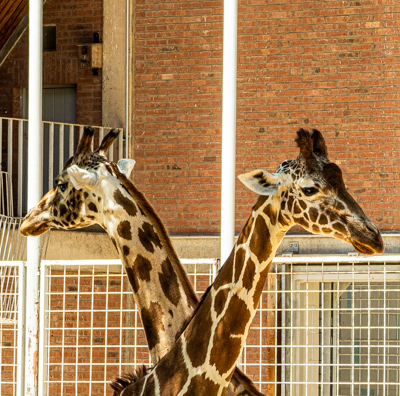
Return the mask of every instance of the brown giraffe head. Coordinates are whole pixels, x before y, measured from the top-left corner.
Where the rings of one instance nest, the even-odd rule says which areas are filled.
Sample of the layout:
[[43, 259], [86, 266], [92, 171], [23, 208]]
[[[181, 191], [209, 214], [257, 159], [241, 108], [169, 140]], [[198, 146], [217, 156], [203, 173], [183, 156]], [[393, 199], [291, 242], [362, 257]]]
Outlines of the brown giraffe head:
[[339, 166], [329, 161], [326, 145], [322, 134], [317, 130], [313, 130], [312, 134], [301, 128], [297, 133], [296, 142], [300, 150], [300, 154], [296, 160], [284, 161], [276, 172], [272, 174], [263, 170], [256, 170], [239, 176], [239, 178], [248, 188], [261, 195], [257, 206], [262, 205], [268, 195], [274, 199], [275, 205], [268, 208], [269, 214], [273, 213], [272, 217], [288, 228], [295, 224], [301, 225], [305, 229], [314, 233], [332, 236], [352, 244], [357, 251], [363, 254], [383, 253], [384, 249], [382, 238], [376, 225], [370, 221], [361, 208], [347, 190]]
[[[55, 185], [25, 217], [21, 225], [20, 231], [23, 236], [36, 236], [46, 232], [51, 228], [62, 229], [77, 229], [101, 222], [99, 210], [103, 197], [96, 192], [101, 186], [105, 187], [106, 179], [109, 183], [112, 164], [106, 157], [106, 153], [118, 135], [118, 131], [111, 130], [104, 138], [97, 150], [92, 152], [91, 147], [94, 131], [92, 127], [86, 127], [78, 145], [75, 155], [68, 161], [60, 175], [56, 178]], [[135, 160], [119, 160], [118, 165], [122, 172], [129, 175], [133, 168]], [[101, 189], [107, 192], [107, 187]]]

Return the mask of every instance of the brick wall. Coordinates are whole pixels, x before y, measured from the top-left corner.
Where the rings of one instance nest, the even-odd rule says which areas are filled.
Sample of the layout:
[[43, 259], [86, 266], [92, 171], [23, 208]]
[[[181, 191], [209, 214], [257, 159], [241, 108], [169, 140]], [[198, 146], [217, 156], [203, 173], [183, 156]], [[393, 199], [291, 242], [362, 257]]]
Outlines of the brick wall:
[[[43, 86], [77, 86], [77, 123], [101, 125], [101, 75], [94, 77], [91, 70], [78, 67], [78, 52], [77, 45], [93, 42], [93, 33], [98, 31], [102, 35], [102, 0], [48, 0], [44, 7], [44, 24], [55, 24], [57, 29], [57, 50], [53, 52], [45, 52], [43, 60]], [[28, 87], [28, 32], [26, 32], [9, 57], [0, 69], [0, 81], [2, 88], [0, 95], [0, 116], [21, 117], [21, 102], [22, 89]]]
[[[239, 0], [237, 135], [237, 174], [261, 167], [274, 172], [282, 160], [296, 157], [298, 152], [293, 141], [298, 127], [319, 128], [326, 138], [331, 159], [340, 165], [351, 193], [375, 222], [385, 231], [400, 230], [400, 170], [399, 77], [400, 67], [399, 36], [400, 8], [396, 0], [325, 1], [321, 2], [289, 1]], [[220, 193], [222, 30], [222, 1], [158, 1], [136, 0], [135, 71], [136, 86], [134, 155], [137, 161], [135, 181], [151, 200], [170, 231], [180, 233], [219, 232]], [[241, 229], [256, 197], [237, 182], [237, 232]]]

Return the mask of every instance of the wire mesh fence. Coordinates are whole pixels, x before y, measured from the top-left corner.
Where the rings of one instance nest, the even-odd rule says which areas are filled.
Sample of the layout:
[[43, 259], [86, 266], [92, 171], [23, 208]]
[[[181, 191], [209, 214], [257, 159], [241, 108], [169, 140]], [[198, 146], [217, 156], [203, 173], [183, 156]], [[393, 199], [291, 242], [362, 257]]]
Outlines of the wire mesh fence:
[[[377, 395], [392, 396], [400, 393], [400, 258], [389, 256], [364, 258], [337, 257], [295, 258], [278, 258], [268, 278], [240, 360], [239, 365], [266, 395], [350, 396]], [[119, 261], [98, 261], [42, 262], [41, 295], [40, 386], [39, 395], [111, 395], [108, 382], [121, 373], [129, 371], [139, 364], [152, 365], [142, 325], [134, 303], [130, 286]], [[1, 372], [1, 395], [16, 395], [16, 385], [18, 327], [16, 323], [0, 322], [2, 345], [0, 354]], [[200, 296], [216, 274], [215, 260], [184, 261], [185, 267]], [[11, 276], [18, 277], [20, 267], [16, 266]]]
[[0, 296], [1, 300], [0, 309], [0, 338], [1, 342], [0, 355], [0, 394], [3, 396], [13, 396], [17, 394], [18, 380], [17, 376], [18, 366], [18, 348], [21, 343], [21, 328], [18, 320], [19, 314], [18, 303], [19, 283], [21, 279], [20, 274], [22, 263], [8, 263], [4, 266], [4, 262], [0, 262]]

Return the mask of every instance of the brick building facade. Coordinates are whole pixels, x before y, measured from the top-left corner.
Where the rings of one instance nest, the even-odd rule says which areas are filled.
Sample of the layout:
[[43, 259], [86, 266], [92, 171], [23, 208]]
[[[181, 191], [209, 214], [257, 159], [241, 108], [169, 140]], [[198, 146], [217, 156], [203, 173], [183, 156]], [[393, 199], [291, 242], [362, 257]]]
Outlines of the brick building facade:
[[[325, 1], [321, 2], [240, 0], [238, 18], [237, 155], [237, 174], [260, 167], [274, 172], [282, 160], [295, 157], [298, 153], [293, 140], [298, 127], [319, 128], [326, 137], [331, 159], [341, 165], [349, 191], [383, 231], [400, 231], [400, 136], [399, 109], [400, 95], [399, 6], [396, 0]], [[223, 1], [183, 1], [137, 0], [131, 2], [134, 16], [133, 64], [135, 87], [132, 93], [132, 124], [131, 133], [132, 151], [136, 160], [135, 183], [150, 199], [171, 233], [219, 233], [222, 78], [222, 47]], [[79, 1], [48, 0], [44, 7], [44, 23], [57, 25], [57, 51], [44, 53], [44, 86], [76, 85], [77, 89], [77, 123], [100, 124], [102, 119], [101, 99], [102, 91], [101, 76], [93, 76], [92, 72], [78, 67], [76, 45], [91, 42], [95, 30], [102, 36], [102, 1]], [[20, 90], [27, 86], [27, 33], [0, 70], [0, 115], [20, 116]], [[237, 182], [237, 232], [243, 226], [256, 197]]]

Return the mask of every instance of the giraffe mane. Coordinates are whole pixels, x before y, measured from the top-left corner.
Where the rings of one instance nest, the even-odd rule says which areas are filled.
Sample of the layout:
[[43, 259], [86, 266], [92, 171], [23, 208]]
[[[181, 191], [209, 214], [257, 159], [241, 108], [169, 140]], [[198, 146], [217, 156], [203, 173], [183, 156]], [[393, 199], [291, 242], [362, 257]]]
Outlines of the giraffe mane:
[[244, 391], [241, 392], [239, 396], [242, 395], [260, 396], [264, 396], [266, 395], [257, 390], [252, 381], [237, 367], [236, 367], [235, 371], [235, 375], [233, 376], [231, 381], [235, 382], [234, 385], [235, 387], [241, 385], [244, 387]]
[[122, 391], [130, 385], [138, 381], [148, 373], [147, 368], [143, 365], [137, 368], [133, 371], [129, 373], [122, 374], [121, 376], [116, 378], [110, 382], [110, 386], [114, 391], [114, 396], [120, 395]]
[[181, 282], [184, 288], [190, 304], [193, 308], [197, 305], [198, 301], [197, 297], [192, 288], [187, 288], [186, 285], [191, 283], [187, 279], [187, 275], [182, 266], [166, 229], [164, 225], [152, 206], [146, 198], [126, 176], [119, 170], [117, 165], [111, 162], [110, 163], [111, 167], [127, 192], [133, 197], [143, 212], [149, 219], [159, 235], [161, 242], [165, 249], [170, 259], [175, 266], [180, 278], [186, 280]]

